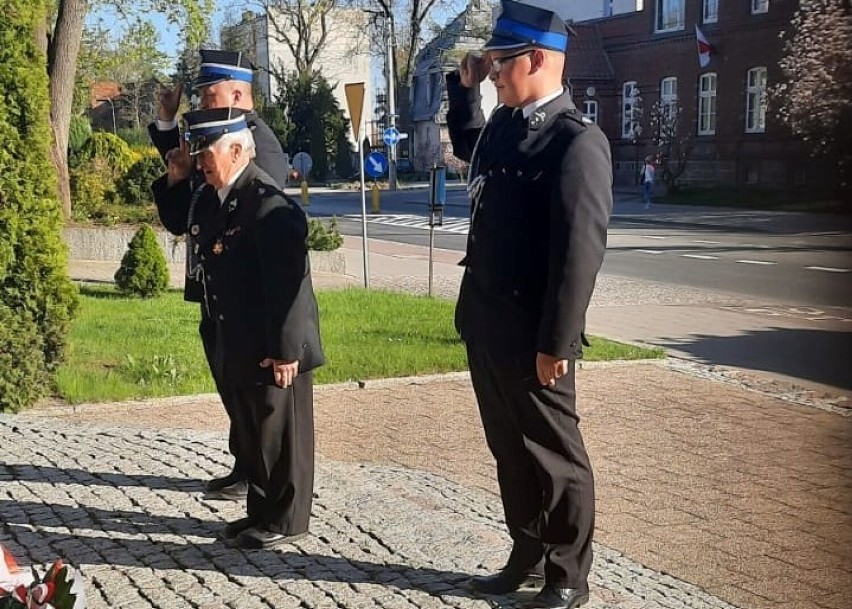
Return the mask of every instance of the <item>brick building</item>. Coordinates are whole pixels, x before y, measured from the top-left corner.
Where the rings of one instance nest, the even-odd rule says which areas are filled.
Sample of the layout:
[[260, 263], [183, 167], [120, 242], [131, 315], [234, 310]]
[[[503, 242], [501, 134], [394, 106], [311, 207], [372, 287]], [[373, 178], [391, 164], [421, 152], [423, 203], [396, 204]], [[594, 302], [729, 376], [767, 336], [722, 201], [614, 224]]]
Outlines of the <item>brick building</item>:
[[[663, 112], [679, 112], [677, 126], [679, 137], [688, 136], [691, 152], [681, 183], [754, 185], [785, 188], [818, 180], [820, 168], [810, 161], [805, 150], [767, 105], [767, 89], [780, 81], [781, 73], [778, 64], [784, 48], [780, 33], [788, 29], [799, 0], [645, 0], [635, 11], [576, 23], [577, 36], [568, 52], [568, 72], [576, 104], [605, 131], [612, 144], [616, 183], [633, 183], [644, 155], [657, 152], [652, 114], [655, 103], [663, 105]], [[699, 65], [696, 25], [712, 47], [706, 66]]]

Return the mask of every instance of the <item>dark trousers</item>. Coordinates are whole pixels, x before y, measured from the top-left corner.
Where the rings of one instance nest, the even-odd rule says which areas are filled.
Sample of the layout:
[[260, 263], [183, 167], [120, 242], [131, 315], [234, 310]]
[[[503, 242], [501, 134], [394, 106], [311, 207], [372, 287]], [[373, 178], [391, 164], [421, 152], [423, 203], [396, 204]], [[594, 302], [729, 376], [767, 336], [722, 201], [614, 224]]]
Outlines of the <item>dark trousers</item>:
[[238, 412], [238, 404], [234, 402], [230, 392], [224, 390], [224, 384], [220, 378], [221, 374], [216, 363], [215, 355], [217, 334], [214, 322], [202, 314], [202, 319], [199, 330], [207, 361], [218, 392], [230, 421], [229, 434], [229, 451], [235, 458], [233, 472], [243, 479], [246, 474], [247, 466], [240, 462], [240, 449], [238, 445], [238, 437], [234, 422]]
[[240, 453], [238, 463], [245, 464], [249, 485], [247, 504], [248, 515], [270, 531], [292, 535], [308, 532], [313, 493], [314, 465], [313, 385], [312, 371], [299, 373], [291, 386], [284, 389], [274, 385], [232, 386], [224, 388], [223, 401], [227, 400], [237, 405], [238, 411], [233, 421]]
[[575, 405], [575, 382], [573, 361], [568, 373], [551, 388], [543, 388], [537, 380], [534, 352], [516, 356], [510, 352], [476, 348], [468, 345], [469, 367], [488, 445], [496, 461], [498, 481], [507, 525], [514, 544], [508, 564], [522, 568], [530, 568], [544, 558], [546, 582], [555, 586], [575, 588], [585, 585], [592, 561], [592, 540], [594, 525], [594, 482], [591, 468], [579, 428]]

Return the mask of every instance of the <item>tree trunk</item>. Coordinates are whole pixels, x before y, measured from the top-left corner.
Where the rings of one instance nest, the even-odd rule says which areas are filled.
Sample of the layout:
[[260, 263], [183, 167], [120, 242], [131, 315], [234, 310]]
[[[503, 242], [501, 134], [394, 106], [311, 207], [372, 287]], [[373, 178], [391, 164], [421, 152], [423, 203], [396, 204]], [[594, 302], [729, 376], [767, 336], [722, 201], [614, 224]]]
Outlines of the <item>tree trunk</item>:
[[68, 165], [67, 150], [77, 62], [82, 36], [85, 16], [88, 6], [88, 0], [60, 0], [55, 28], [49, 40], [48, 53], [48, 68], [51, 124], [53, 135], [51, 158], [56, 168], [59, 187], [59, 194], [65, 218], [70, 217], [71, 209], [70, 183]]

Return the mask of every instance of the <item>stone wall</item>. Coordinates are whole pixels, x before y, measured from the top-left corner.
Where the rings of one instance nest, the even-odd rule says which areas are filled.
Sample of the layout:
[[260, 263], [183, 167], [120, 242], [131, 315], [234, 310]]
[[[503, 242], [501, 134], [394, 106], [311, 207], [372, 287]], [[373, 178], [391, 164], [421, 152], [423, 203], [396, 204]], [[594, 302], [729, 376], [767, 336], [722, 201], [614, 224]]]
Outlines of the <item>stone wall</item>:
[[[64, 239], [69, 249], [69, 259], [80, 261], [120, 261], [137, 229], [133, 227], [65, 227], [64, 232]], [[338, 250], [330, 252], [310, 251], [311, 269], [316, 272], [346, 274], [345, 254]], [[185, 246], [182, 238], [177, 238], [162, 230], [154, 230], [168, 263], [183, 263], [185, 259]]]

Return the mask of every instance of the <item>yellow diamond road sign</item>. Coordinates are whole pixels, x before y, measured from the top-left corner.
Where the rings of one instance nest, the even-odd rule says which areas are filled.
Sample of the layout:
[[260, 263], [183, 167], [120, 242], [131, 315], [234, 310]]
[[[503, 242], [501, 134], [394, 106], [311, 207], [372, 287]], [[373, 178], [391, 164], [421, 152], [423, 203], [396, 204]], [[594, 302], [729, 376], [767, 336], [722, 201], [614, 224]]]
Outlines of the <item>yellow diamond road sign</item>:
[[345, 93], [355, 141], [359, 142], [359, 136], [365, 91], [365, 85], [362, 81], [357, 83], [345, 83]]

